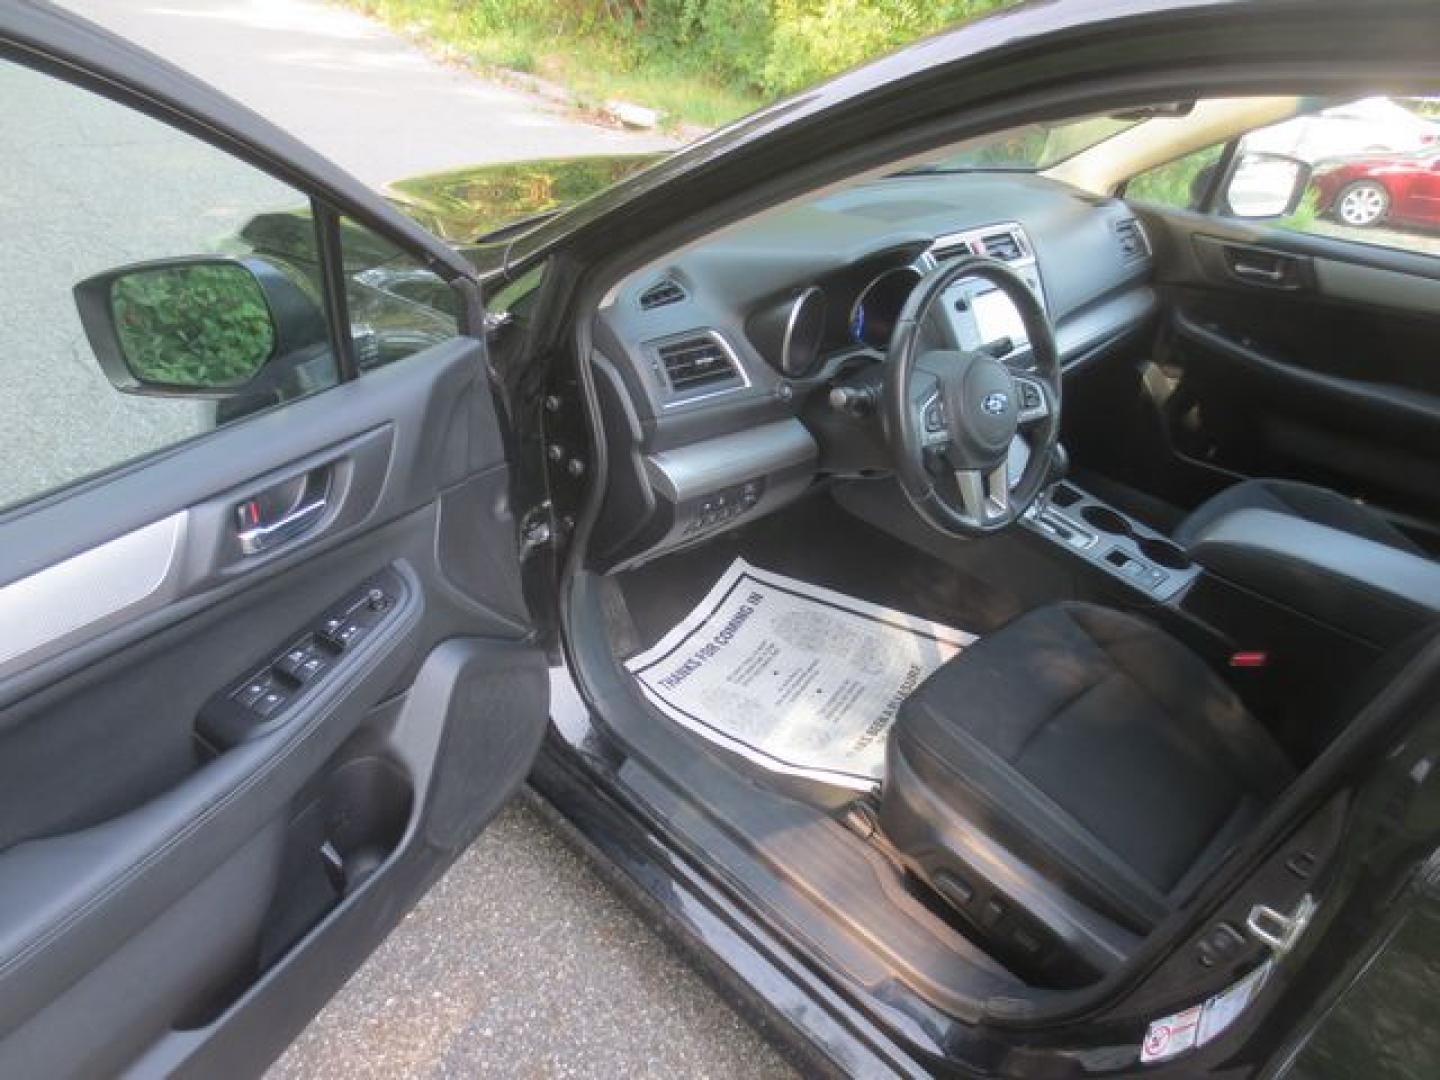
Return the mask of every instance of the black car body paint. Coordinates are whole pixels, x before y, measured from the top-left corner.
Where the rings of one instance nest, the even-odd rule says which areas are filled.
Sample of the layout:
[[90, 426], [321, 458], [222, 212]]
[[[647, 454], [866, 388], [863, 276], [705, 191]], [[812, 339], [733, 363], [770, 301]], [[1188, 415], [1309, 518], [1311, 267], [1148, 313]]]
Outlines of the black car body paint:
[[[676, 246], [754, 210], [955, 140], [1033, 118], [1203, 94], [1359, 89], [1381, 69], [1400, 87], [1436, 75], [1436, 62], [1417, 42], [1434, 18], [1429, 5], [1395, 4], [1383, 30], [1335, 60], [1332, 42], [1354, 25], [1349, 4], [1283, 1], [1275, 3], [1126, 3], [1033, 5], [913, 47], [741, 121], [505, 241], [468, 254], [494, 286], [547, 264], [543, 320], [528, 329], [529, 347], [514, 354], [525, 363], [561, 361], [521, 412], [539, 425], [558, 422], [542, 415], [541, 395], [557, 397], [570, 412], [584, 389], [570, 336], [607, 282]], [[601, 723], [583, 755], [553, 739], [534, 783], [624, 875], [629, 887], [666, 912], [681, 937], [702, 943], [725, 967], [727, 984], [744, 992], [836, 1063], [874, 1058], [877, 1042], [845, 1022], [848, 1014], [878, 1026], [882, 1044], [902, 1051], [889, 1065], [899, 1071], [1026, 1075], [1123, 1075], [1135, 1072], [1146, 1023], [1179, 1003], [1145, 986], [1166, 958], [1154, 951], [1102, 994], [1077, 994], [1053, 1001], [1044, 1019], [1019, 1002], [992, 1002], [980, 1025], [941, 1016], [894, 983], [879, 992], [824, 981], [831, 1000], [821, 1001], [796, 977], [778, 991], [773, 946], [777, 940], [801, 971], [817, 973], [802, 941], [771, 925], [764, 949], [752, 942], [765, 916], [714, 876], [708, 883], [728, 896], [731, 936], [720, 948], [675, 880], [677, 864], [704, 879], [715, 871], [702, 852], [688, 851], [624, 789], [624, 749], [606, 736]], [[1349, 841], [1337, 865], [1363, 867], [1344, 882], [1331, 883], [1309, 938], [1241, 1024], [1203, 1050], [1147, 1071], [1175, 1075], [1259, 1072], [1299, 1037], [1305, 1011], [1325, 995], [1360, 942], [1331, 929], [1336, 912], [1353, 925], [1374, 918], [1415, 867], [1416, 851], [1389, 857], [1378, 833]], [[572, 522], [583, 541], [586, 487], [603, 478], [604, 448], [592, 445], [584, 484], [553, 472], [529, 497], [554, 500], [562, 559]], [[1431, 838], [1440, 826], [1432, 798], [1391, 775], [1351, 776], [1369, 802], [1400, 797], [1414, 804]], [[566, 438], [582, 434], [571, 421]], [[526, 442], [539, 453], [539, 434]]]

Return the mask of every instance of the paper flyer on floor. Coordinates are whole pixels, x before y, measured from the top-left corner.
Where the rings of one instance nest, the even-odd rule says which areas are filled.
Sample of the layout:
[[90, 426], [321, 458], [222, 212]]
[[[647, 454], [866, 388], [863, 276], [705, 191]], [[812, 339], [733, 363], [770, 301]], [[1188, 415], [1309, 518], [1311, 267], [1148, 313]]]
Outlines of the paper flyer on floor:
[[656, 645], [625, 662], [649, 698], [660, 710], [683, 726], [771, 770], [862, 790], [874, 789], [883, 774], [886, 736], [901, 702], [936, 668], [975, 639], [974, 635], [757, 568], [737, 559], [700, 603]]

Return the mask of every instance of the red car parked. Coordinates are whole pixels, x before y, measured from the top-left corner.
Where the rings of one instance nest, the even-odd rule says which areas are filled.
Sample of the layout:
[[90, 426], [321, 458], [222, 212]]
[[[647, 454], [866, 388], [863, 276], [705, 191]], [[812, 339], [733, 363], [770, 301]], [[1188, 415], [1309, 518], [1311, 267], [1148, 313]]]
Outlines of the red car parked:
[[1420, 153], [1374, 155], [1319, 169], [1314, 176], [1321, 211], [1350, 226], [1367, 227], [1386, 221], [1434, 226], [1440, 226], [1440, 148], [1428, 148]]

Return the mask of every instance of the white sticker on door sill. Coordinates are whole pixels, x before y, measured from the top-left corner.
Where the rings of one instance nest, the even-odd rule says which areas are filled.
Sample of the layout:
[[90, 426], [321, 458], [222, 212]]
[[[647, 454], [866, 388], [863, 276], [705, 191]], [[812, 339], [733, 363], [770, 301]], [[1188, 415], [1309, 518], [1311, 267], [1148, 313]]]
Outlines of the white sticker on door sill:
[[1264, 963], [1250, 974], [1227, 989], [1213, 996], [1205, 1003], [1198, 1035], [1198, 1044], [1202, 1045], [1225, 1032], [1260, 991], [1268, 977], [1273, 965], [1273, 958]]
[[1141, 1049], [1140, 1059], [1143, 1064], [1166, 1060], [1195, 1046], [1202, 1012], [1202, 1006], [1195, 1006], [1184, 1011], [1161, 1018], [1150, 1024]]
[[1166, 1060], [1186, 1051], [1202, 1046], [1220, 1035], [1232, 1025], [1263, 987], [1273, 966], [1273, 957], [1232, 985], [1209, 998], [1204, 1003], [1154, 1021], [1149, 1026], [1140, 1053], [1140, 1061], [1147, 1064]]

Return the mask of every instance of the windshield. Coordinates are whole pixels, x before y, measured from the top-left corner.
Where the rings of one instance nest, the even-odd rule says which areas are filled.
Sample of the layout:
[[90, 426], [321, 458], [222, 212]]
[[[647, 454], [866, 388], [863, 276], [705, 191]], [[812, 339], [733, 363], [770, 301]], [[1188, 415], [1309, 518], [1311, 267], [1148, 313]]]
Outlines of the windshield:
[[987, 170], [1008, 171], [1034, 171], [1043, 170], [1092, 147], [1139, 123], [1142, 119], [1101, 116], [1053, 123], [1038, 123], [1008, 130], [973, 141], [963, 150], [949, 152], [940, 158], [905, 171], [912, 173], [937, 173]]

